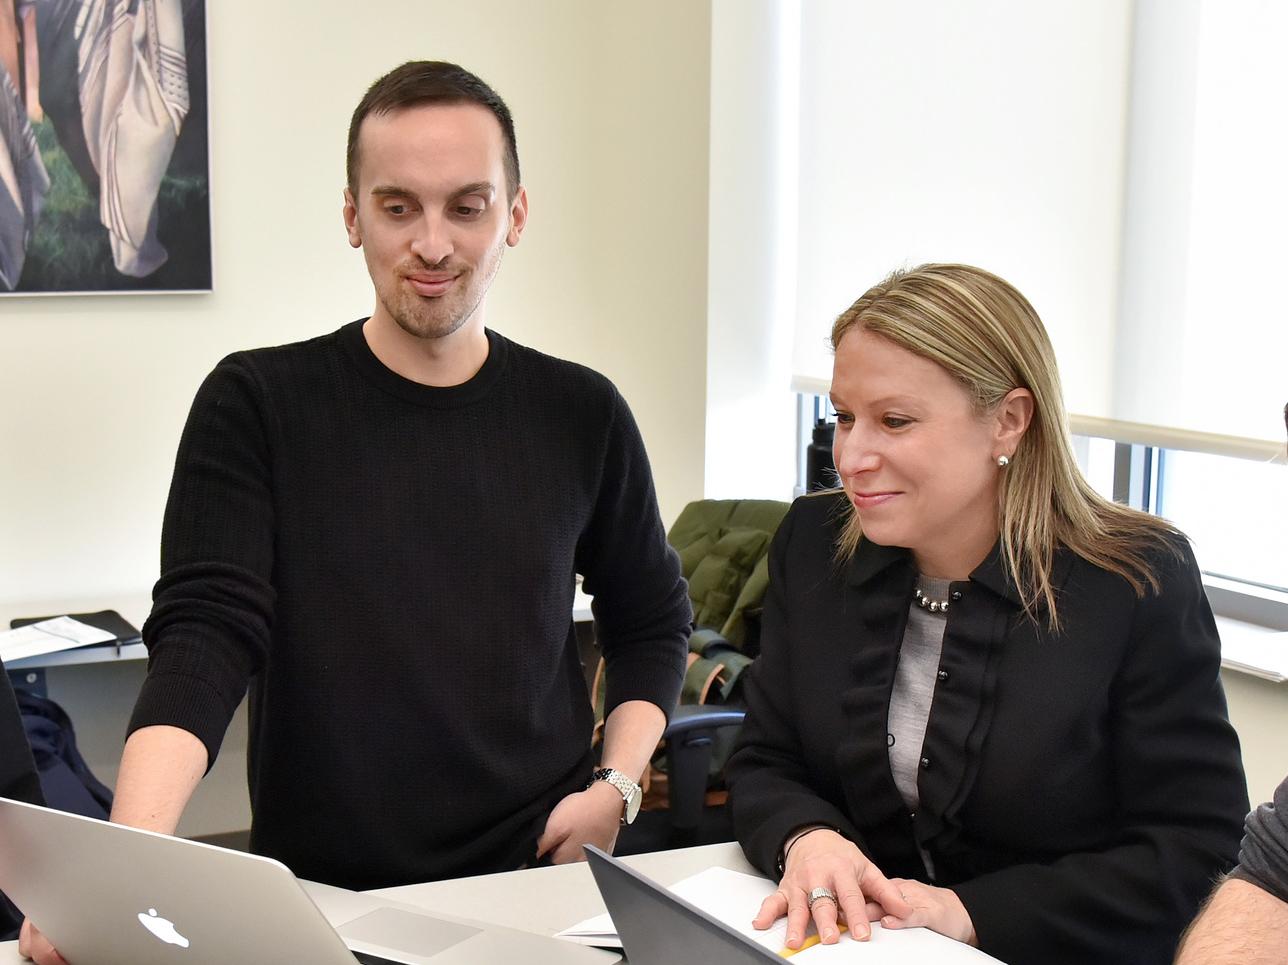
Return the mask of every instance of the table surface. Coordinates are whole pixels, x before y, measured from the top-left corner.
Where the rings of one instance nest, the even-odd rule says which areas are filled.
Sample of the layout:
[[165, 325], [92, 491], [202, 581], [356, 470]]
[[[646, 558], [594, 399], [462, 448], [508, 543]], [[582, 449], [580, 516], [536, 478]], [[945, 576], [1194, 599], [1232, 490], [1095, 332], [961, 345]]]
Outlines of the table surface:
[[[532, 869], [386, 889], [372, 892], [432, 912], [487, 921], [548, 936], [605, 910], [587, 865], [583, 863]], [[716, 864], [754, 874], [737, 844], [728, 843], [626, 857], [624, 861], [667, 886]], [[23, 962], [15, 942], [0, 943], [0, 965]], [[605, 964], [622, 960], [619, 955], [604, 952]]]

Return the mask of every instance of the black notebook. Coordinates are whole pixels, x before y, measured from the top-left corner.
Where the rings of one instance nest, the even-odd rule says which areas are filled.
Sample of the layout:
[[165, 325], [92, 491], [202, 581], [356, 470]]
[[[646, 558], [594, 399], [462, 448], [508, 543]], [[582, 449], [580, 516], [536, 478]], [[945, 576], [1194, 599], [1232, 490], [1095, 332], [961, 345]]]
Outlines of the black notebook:
[[[114, 610], [104, 610], [92, 613], [65, 614], [73, 619], [114, 635], [115, 639], [99, 645], [123, 646], [142, 642], [141, 634], [135, 627]], [[63, 614], [44, 616], [12, 619], [10, 623], [11, 629], [43, 621]]]

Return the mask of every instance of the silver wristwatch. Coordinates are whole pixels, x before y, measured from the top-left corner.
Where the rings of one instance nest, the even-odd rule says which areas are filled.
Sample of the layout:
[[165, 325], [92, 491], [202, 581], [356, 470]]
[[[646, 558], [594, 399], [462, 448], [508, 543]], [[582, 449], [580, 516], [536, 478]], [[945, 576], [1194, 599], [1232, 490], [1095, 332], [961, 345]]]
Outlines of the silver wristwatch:
[[634, 821], [638, 813], [642, 798], [642, 787], [617, 769], [607, 768], [600, 768], [593, 771], [591, 781], [587, 787], [598, 781], [603, 781], [608, 783], [622, 795], [624, 802], [624, 810], [621, 820], [622, 825], [629, 825]]

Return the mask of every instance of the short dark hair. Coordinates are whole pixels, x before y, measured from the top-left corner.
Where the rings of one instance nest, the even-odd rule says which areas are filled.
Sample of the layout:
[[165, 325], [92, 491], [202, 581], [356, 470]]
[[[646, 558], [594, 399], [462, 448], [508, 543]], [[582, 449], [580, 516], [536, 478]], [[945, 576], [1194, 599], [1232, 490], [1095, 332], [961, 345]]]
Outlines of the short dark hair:
[[510, 110], [500, 96], [487, 84], [473, 73], [453, 63], [437, 61], [411, 61], [403, 64], [376, 80], [367, 91], [353, 113], [348, 132], [346, 163], [347, 184], [352, 194], [357, 192], [358, 136], [362, 121], [371, 114], [385, 114], [404, 108], [426, 104], [476, 104], [489, 110], [499, 122], [505, 143], [504, 165], [509, 199], [513, 199], [520, 185], [520, 173], [514, 127]]

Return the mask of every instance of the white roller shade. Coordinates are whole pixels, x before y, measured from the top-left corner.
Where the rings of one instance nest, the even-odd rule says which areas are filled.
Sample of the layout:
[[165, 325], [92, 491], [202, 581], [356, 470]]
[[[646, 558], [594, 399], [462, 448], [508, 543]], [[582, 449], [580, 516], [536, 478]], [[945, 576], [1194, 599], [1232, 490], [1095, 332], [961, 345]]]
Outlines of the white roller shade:
[[834, 317], [891, 269], [931, 261], [958, 261], [986, 267], [1011, 281], [1032, 300], [1049, 327], [1064, 369], [1070, 401], [1081, 408], [1106, 408], [1111, 388], [1110, 347], [1116, 310], [1131, 8], [1122, 0], [919, 0], [892, 4], [883, 0], [817, 0], [803, 4], [802, 37], [799, 284], [794, 369], [798, 389], [830, 382], [831, 358], [826, 339]]
[[1288, 220], [1283, 94], [1288, 90], [1288, 58], [1273, 56], [1288, 44], [1288, 4], [1240, 0], [1045, 0], [918, 0], [896, 4], [873, 0], [812, 0], [802, 6], [798, 283], [793, 385], [799, 391], [825, 392], [831, 377], [827, 334], [834, 316], [892, 268], [937, 260], [978, 264], [1009, 279], [1033, 302], [1051, 334], [1076, 428], [1133, 441], [1259, 457], [1282, 453], [1282, 408], [1287, 396], [1288, 321], [1269, 284], [1287, 263], [1282, 227]]
[[1281, 293], [1281, 280], [1288, 271], [1288, 125], [1284, 121], [1288, 91], [1288, 3], [1259, 0], [1139, 0], [1137, 5], [1119, 331], [1111, 419], [1159, 427], [1160, 444], [1199, 451], [1223, 451], [1206, 436], [1225, 437], [1227, 453], [1259, 458], [1283, 457], [1283, 407], [1288, 398], [1288, 308]]

